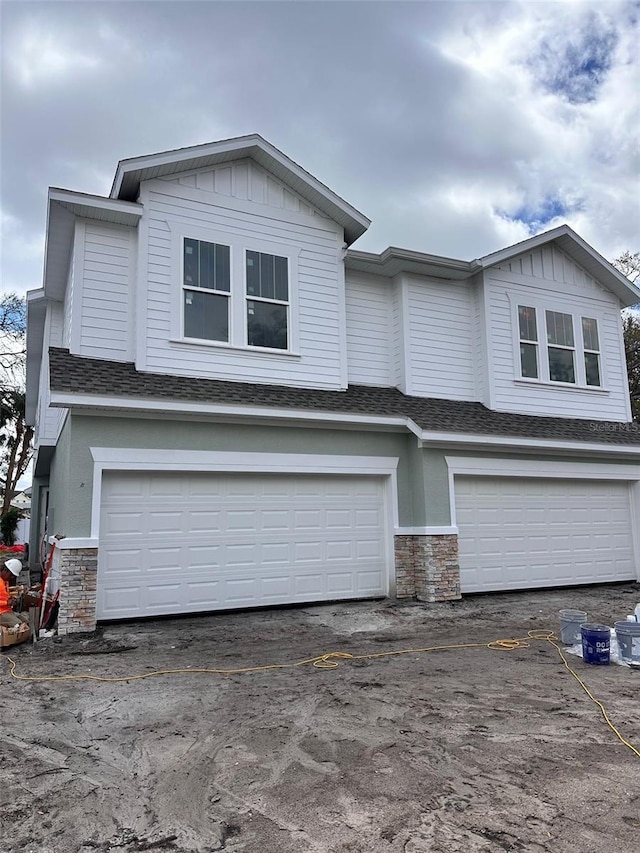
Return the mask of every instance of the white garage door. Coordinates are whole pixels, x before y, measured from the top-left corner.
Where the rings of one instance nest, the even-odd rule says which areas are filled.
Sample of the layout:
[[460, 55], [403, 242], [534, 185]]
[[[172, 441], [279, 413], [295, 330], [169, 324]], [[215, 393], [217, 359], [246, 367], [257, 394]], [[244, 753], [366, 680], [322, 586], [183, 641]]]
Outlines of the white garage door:
[[98, 573], [98, 619], [205, 611], [263, 605], [383, 596], [388, 590], [383, 480], [374, 477], [293, 475], [135, 473], [104, 474]]
[[632, 543], [630, 490], [627, 482], [574, 480], [564, 481], [534, 478], [455, 476], [455, 498], [459, 540], [461, 585], [462, 593], [630, 580], [636, 577]]

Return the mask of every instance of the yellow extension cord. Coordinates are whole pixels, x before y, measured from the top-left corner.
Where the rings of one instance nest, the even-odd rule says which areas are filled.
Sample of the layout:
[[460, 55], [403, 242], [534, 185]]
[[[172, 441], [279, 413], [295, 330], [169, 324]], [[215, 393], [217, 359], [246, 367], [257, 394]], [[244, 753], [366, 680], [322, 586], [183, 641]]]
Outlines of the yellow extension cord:
[[84, 680], [113, 683], [139, 680], [166, 675], [201, 674], [233, 675], [287, 669], [309, 665], [322, 669], [333, 669], [339, 667], [341, 661], [365, 660], [410, 654], [458, 649], [487, 648], [491, 650], [506, 651], [529, 647], [529, 641], [533, 640], [546, 641], [556, 649], [565, 667], [580, 685], [590, 699], [598, 706], [606, 723], [622, 744], [640, 758], [640, 750], [627, 741], [613, 723], [604, 705], [595, 697], [582, 679], [570, 666], [553, 632], [537, 631], [529, 631], [526, 637], [494, 640], [488, 643], [471, 643], [434, 646], [355, 655], [347, 652], [332, 652], [290, 663], [275, 664], [238, 668], [223, 669], [211, 668], [191, 668], [160, 670], [142, 674], [113, 677], [83, 674], [50, 676], [24, 676], [16, 673], [17, 662], [13, 659], [7, 656], [10, 666], [10, 676], [17, 680], [37, 682]]

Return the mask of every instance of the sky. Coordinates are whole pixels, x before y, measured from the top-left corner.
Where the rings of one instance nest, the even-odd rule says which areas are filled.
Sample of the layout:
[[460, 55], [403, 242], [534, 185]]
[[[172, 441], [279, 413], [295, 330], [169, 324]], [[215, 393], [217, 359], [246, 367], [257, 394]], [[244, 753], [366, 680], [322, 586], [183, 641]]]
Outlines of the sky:
[[209, 2], [97, 2], [5, 0], [0, 4], [2, 49], [0, 182], [2, 290], [22, 292], [41, 286], [47, 187], [54, 186], [107, 196], [119, 159], [258, 132], [373, 221], [353, 248], [378, 252], [391, 245], [469, 261], [565, 222], [608, 259], [640, 248], [639, 39], [640, 2], [560, 0], [553, 2], [455, 2], [306, 2]]

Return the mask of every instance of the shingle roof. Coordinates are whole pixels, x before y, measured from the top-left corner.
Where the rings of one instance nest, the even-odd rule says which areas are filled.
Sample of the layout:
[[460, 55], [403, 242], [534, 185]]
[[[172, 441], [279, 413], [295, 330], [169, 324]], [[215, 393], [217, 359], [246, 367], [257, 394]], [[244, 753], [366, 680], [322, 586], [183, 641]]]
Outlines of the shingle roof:
[[98, 395], [108, 397], [180, 401], [195, 403], [238, 405], [319, 412], [361, 415], [407, 417], [412, 419], [421, 430], [429, 431], [581, 442], [594, 444], [640, 446], [640, 424], [631, 424], [495, 412], [476, 402], [406, 396], [396, 389], [364, 386], [351, 386], [345, 391], [330, 391], [154, 374], [136, 371], [134, 364], [75, 356], [65, 349], [51, 348], [49, 353], [51, 390], [61, 393]]

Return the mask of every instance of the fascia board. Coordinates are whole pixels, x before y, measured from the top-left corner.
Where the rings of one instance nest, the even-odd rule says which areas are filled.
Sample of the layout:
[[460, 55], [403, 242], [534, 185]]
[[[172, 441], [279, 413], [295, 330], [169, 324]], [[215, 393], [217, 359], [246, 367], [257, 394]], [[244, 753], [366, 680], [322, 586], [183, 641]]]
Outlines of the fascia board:
[[604, 444], [546, 439], [524, 438], [505, 436], [422, 431], [419, 438], [422, 446], [449, 444], [461, 444], [482, 447], [510, 448], [517, 449], [560, 451], [608, 454], [622, 454], [640, 456], [640, 446]]
[[403, 273], [409, 273], [446, 279], [461, 280], [467, 279], [480, 269], [477, 261], [472, 262], [424, 253], [396, 247], [389, 247], [379, 254], [355, 250], [348, 250], [345, 256], [345, 265], [347, 269], [368, 272], [379, 275], [390, 277]]
[[173, 403], [166, 400], [121, 398], [98, 395], [62, 392], [51, 390], [50, 405], [54, 407], [92, 409], [96, 411], [110, 409], [144, 412], [161, 412], [196, 415], [213, 415], [237, 418], [307, 421], [308, 422], [330, 422], [348, 424], [398, 428], [408, 428], [418, 433], [418, 427], [405, 416], [376, 416], [345, 413], [320, 412], [311, 410], [235, 405], [181, 401]]
[[126, 224], [135, 225], [144, 212], [143, 206], [137, 203], [88, 194], [52, 187], [49, 191], [49, 204], [56, 202], [67, 209], [75, 215], [85, 218], [94, 218], [103, 221], [110, 221], [110, 213], [113, 221], [119, 224]]

